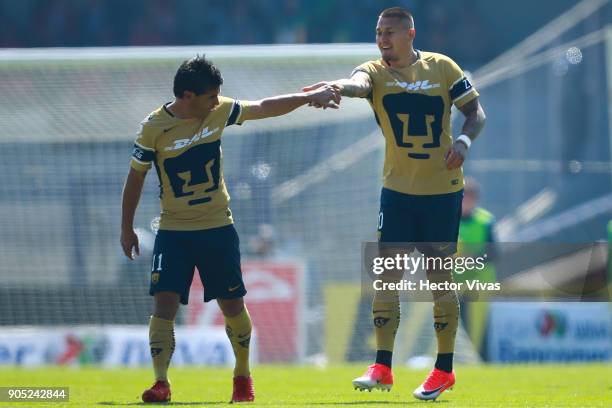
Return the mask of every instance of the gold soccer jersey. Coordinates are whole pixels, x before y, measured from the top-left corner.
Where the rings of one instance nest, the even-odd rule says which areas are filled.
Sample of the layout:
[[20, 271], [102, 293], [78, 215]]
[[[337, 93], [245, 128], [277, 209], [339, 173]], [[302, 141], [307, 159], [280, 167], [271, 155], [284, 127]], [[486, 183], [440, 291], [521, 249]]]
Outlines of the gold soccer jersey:
[[435, 53], [417, 51], [418, 59], [412, 66], [399, 69], [393, 68], [381, 59], [367, 62], [357, 67], [353, 72], [362, 71], [369, 75], [372, 86], [372, 91], [368, 98], [386, 141], [383, 181], [384, 187], [401, 193], [417, 195], [432, 195], [456, 192], [463, 188], [463, 176], [461, 168], [450, 171], [446, 169], [444, 155], [453, 143], [451, 132], [450, 115], [452, 103], [460, 107], [478, 96], [477, 92], [456, 63], [446, 56]]
[[229, 196], [223, 178], [221, 136], [225, 127], [236, 123], [240, 124], [243, 110], [249, 108], [247, 103], [219, 96], [219, 105], [204, 119], [178, 119], [164, 105], [150, 114], [141, 124], [140, 130], [136, 139], [132, 156], [131, 167], [139, 171], [147, 171], [154, 163], [159, 179], [160, 187], [161, 213], [160, 228], [168, 230], [199, 230], [220, 227], [233, 223], [229, 205]]

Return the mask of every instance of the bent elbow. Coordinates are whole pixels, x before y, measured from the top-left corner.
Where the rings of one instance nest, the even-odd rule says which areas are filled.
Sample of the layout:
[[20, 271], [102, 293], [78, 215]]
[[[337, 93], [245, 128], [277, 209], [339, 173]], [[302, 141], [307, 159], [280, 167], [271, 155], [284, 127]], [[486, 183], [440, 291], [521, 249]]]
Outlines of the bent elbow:
[[486, 115], [481, 106], [478, 111], [478, 119], [481, 124], [481, 125], [483, 128], [486, 122]]

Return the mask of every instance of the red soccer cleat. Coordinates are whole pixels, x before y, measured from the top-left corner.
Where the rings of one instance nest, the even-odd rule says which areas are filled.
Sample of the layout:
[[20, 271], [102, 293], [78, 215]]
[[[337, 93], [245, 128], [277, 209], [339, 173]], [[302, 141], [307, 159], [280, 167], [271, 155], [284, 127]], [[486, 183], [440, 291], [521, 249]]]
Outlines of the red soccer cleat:
[[391, 368], [388, 367], [382, 364], [372, 364], [368, 369], [364, 375], [353, 380], [353, 385], [355, 389], [371, 391], [374, 388], [390, 391], [393, 384], [393, 376]]
[[455, 383], [455, 377], [454, 372], [450, 373], [434, 368], [430, 373], [424, 383], [414, 390], [413, 395], [416, 398], [422, 400], [434, 400], [443, 392], [447, 389], [452, 388]]
[[169, 402], [171, 399], [171, 394], [170, 385], [167, 381], [163, 380], [157, 380], [151, 388], [147, 389], [143, 392], [142, 397], [143, 402], [147, 403], [164, 402]]
[[253, 402], [255, 397], [254, 392], [253, 381], [251, 376], [237, 376], [233, 378], [233, 390], [231, 403], [246, 402]]

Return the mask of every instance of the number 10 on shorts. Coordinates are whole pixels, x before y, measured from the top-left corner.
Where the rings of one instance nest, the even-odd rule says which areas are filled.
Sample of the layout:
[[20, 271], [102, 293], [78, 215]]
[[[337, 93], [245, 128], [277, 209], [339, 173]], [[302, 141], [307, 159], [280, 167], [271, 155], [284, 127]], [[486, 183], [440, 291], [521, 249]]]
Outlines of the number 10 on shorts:
[[153, 257], [152, 267], [151, 271], [161, 271], [162, 269], [162, 258], [163, 254], [161, 253], [159, 254], [154, 254]]

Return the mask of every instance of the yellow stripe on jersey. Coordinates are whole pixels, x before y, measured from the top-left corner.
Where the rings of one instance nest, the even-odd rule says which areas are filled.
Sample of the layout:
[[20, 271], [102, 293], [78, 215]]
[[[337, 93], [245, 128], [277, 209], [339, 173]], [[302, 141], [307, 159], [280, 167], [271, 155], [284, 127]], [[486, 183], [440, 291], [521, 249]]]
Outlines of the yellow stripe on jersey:
[[226, 126], [240, 123], [242, 112], [249, 107], [248, 102], [243, 102], [219, 96], [219, 106], [204, 119], [180, 119], [175, 117], [163, 106], [150, 114], [141, 124], [141, 128], [134, 145], [131, 167], [139, 171], [146, 171], [154, 164], [159, 178], [160, 186], [161, 213], [160, 228], [168, 230], [197, 230], [215, 228], [233, 223], [229, 203], [229, 197], [223, 176], [223, 160], [221, 146], [221, 135]]
[[383, 180], [384, 187], [401, 193], [419, 195], [432, 195], [456, 192], [463, 188], [463, 176], [462, 169], [446, 170], [444, 155], [453, 143], [451, 131], [450, 116], [452, 103], [460, 107], [479, 95], [457, 64], [450, 58], [441, 54], [417, 51], [418, 57], [417, 61], [409, 67], [398, 69], [390, 67], [384, 60], [369, 61], [357, 67], [353, 72], [360, 71], [369, 74], [372, 86], [372, 91], [368, 98], [386, 141]]

